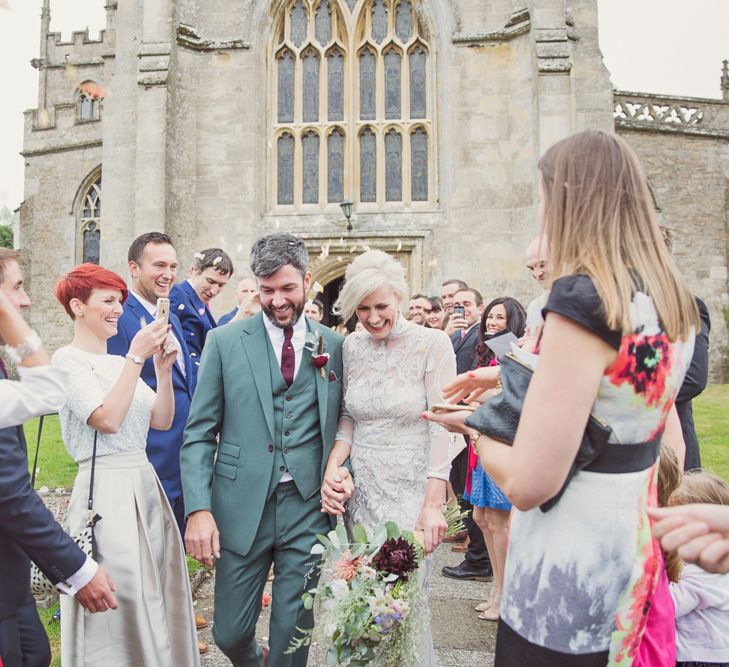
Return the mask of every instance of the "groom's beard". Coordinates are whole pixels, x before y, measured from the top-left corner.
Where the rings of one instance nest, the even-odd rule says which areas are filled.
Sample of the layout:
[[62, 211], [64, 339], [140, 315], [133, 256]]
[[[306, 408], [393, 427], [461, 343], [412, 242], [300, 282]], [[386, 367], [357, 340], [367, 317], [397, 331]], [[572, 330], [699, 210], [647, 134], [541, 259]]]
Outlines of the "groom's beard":
[[277, 309], [265, 305], [261, 302], [261, 308], [273, 325], [279, 328], [283, 329], [287, 327], [296, 325], [303, 313], [305, 305], [303, 298], [300, 302], [294, 303], [289, 302], [290, 310], [287, 311], [290, 313], [290, 318], [284, 321], [277, 319]]

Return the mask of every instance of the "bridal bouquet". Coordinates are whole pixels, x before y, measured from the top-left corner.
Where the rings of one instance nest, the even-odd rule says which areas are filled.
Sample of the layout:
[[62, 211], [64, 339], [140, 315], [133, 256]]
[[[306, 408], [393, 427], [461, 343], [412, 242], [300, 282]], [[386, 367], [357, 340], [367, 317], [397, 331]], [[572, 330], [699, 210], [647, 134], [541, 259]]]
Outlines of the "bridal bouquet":
[[[292, 653], [311, 642], [313, 637], [328, 644], [327, 663], [358, 667], [373, 664], [385, 666], [418, 665], [417, 652], [421, 644], [422, 616], [427, 613], [427, 603], [422, 593], [418, 570], [424, 558], [421, 536], [410, 531], [401, 531], [395, 523], [389, 521], [370, 536], [362, 525], [353, 526], [351, 543], [343, 526], [339, 526], [325, 536], [318, 535], [319, 542], [312, 547], [312, 554], [321, 556], [321, 561], [313, 567], [320, 570], [328, 563], [332, 564], [332, 579], [304, 593], [304, 607], [311, 610], [317, 602], [317, 624], [313, 631], [296, 628], [302, 635], [292, 640], [287, 652]], [[462, 529], [462, 515], [457, 505], [444, 508], [449, 535]]]

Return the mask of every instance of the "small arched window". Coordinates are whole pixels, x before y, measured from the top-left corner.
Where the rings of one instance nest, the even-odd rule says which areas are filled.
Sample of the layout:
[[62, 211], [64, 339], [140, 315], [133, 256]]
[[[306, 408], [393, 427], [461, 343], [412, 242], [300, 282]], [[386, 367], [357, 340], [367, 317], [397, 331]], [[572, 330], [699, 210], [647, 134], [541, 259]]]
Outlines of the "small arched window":
[[78, 89], [77, 110], [77, 117], [80, 122], [85, 122], [99, 120], [100, 116], [100, 103], [103, 98], [102, 90], [99, 85], [91, 81], [87, 81], [79, 85]]
[[81, 257], [83, 262], [99, 264], [100, 258], [100, 231], [101, 209], [101, 174], [97, 179], [91, 184], [81, 200], [80, 230], [81, 244]]

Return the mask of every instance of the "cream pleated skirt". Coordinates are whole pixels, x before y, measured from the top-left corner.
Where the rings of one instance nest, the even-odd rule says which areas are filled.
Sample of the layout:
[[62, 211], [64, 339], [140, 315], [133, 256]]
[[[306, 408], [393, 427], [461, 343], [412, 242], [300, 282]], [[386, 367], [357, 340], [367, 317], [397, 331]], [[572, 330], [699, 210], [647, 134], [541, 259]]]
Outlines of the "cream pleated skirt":
[[[182, 541], [171, 509], [157, 476], [144, 451], [97, 457], [94, 488], [94, 511], [102, 517], [95, 527], [99, 562], [109, 573], [116, 587], [117, 609], [93, 614], [83, 609], [74, 598], [61, 595], [61, 650], [63, 667], [198, 667], [199, 658], [192, 600]], [[82, 528], [87, 508], [91, 460], [81, 463], [72, 493], [68, 516], [68, 530], [74, 535]]]

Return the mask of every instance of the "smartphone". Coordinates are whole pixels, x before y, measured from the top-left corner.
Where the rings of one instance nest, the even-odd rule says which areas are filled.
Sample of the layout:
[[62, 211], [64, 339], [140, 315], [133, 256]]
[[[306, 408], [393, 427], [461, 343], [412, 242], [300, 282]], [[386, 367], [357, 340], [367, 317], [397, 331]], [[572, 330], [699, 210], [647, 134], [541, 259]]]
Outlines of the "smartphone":
[[466, 405], [444, 404], [435, 404], [430, 407], [431, 411], [436, 413], [441, 412], [470, 411], [474, 411], [478, 406]]
[[163, 322], [165, 326], [169, 323], [170, 303], [170, 298], [158, 298], [157, 301], [156, 317], [156, 321]]
[[465, 307], [456, 305], [453, 309], [453, 314], [465, 318]]

